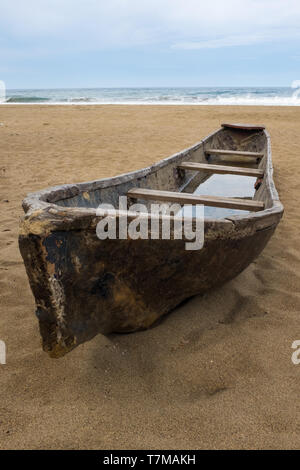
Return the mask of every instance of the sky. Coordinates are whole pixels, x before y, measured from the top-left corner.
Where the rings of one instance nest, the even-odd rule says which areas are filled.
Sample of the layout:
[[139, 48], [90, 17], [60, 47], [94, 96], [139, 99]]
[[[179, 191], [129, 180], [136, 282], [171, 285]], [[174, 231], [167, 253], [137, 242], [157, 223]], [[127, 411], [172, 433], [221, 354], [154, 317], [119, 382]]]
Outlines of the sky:
[[300, 0], [65, 0], [0, 0], [0, 80], [5, 81], [7, 89], [22, 88], [162, 87], [191, 86], [290, 86], [292, 82], [300, 78]]

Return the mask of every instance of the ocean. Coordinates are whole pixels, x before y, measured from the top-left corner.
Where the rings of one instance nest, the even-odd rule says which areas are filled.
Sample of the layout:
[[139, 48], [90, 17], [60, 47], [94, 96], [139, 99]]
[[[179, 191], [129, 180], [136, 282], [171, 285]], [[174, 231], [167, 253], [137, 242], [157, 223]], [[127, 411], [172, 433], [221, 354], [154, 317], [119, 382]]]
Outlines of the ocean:
[[6, 90], [6, 94], [5, 103], [22, 104], [66, 104], [70, 105], [83, 104], [136, 104], [145, 105], [149, 104], [162, 105], [248, 105], [271, 106], [300, 106], [300, 88], [296, 89], [289, 87], [254, 87], [250, 88], [242, 87], [209, 87], [179, 88], [180, 87], [168, 88], [163, 88], [92, 88], [70, 89], [26, 89]]

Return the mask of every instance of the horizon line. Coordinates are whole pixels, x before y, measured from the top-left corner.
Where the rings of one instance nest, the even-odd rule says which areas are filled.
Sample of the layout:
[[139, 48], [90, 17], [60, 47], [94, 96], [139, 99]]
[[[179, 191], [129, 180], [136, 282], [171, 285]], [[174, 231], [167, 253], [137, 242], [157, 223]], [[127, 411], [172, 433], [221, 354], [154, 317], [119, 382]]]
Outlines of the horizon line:
[[41, 88], [33, 87], [26, 87], [10, 88], [6, 88], [6, 91], [31, 90], [68, 90], [72, 89], [75, 90], [88, 89], [92, 90], [99, 89], [151, 89], [186, 88], [292, 88], [291, 85], [255, 85], [221, 85], [223, 86], [215, 85], [190, 85], [186, 86], [182, 85], [178, 86], [174, 85], [152, 86], [147, 86], [87, 86], [77, 87], [79, 86], [71, 87], [45, 87]]

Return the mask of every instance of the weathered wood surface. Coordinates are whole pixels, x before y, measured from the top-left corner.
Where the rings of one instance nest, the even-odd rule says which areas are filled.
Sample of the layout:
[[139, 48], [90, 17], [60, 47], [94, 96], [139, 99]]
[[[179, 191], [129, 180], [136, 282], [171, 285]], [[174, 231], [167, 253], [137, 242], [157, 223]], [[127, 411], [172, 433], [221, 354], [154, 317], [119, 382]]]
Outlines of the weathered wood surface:
[[206, 164], [202, 163], [188, 162], [184, 162], [177, 167], [185, 170], [202, 171], [206, 171], [218, 174], [227, 174], [240, 175], [258, 177], [263, 177], [264, 171], [260, 169], [257, 169], [241, 167], [221, 165]]
[[148, 328], [163, 315], [173, 309], [186, 298], [202, 293], [231, 279], [241, 272], [262, 250], [273, 233], [275, 226], [257, 232], [247, 229], [237, 230], [229, 220], [227, 229], [221, 226], [212, 228], [217, 238], [207, 238], [204, 247], [198, 251], [186, 251], [184, 241], [178, 240], [102, 240], [97, 239], [94, 226], [87, 230], [58, 231], [40, 236], [34, 235], [20, 236], [20, 249], [26, 263], [27, 272], [37, 305], [36, 314], [39, 321], [44, 350], [52, 357], [60, 357], [99, 333], [106, 334], [113, 332], [128, 332]]
[[155, 200], [183, 204], [202, 204], [206, 206], [226, 208], [250, 211], [259, 211], [264, 209], [264, 202], [244, 199], [213, 196], [204, 196], [184, 193], [176, 192], [153, 190], [149, 189], [133, 188], [126, 194], [131, 198], [135, 198]]

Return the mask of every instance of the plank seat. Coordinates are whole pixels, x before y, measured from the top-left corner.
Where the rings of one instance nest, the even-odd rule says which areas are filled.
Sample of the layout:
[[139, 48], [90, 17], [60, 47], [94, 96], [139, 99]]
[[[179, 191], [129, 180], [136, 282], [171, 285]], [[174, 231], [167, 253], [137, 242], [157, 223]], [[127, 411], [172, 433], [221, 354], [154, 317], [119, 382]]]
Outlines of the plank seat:
[[240, 156], [258, 158], [262, 158], [264, 157], [264, 153], [260, 152], [254, 152], [240, 151], [224, 149], [219, 149], [207, 148], [209, 149], [205, 149], [205, 154], [208, 155], [213, 154], [218, 155], [222, 155], [227, 156], [225, 155]]
[[206, 171], [218, 174], [228, 174], [248, 176], [259, 177], [263, 177], [264, 171], [260, 169], [244, 168], [243, 167], [227, 166], [209, 164], [192, 162], [187, 161], [180, 164], [178, 168], [186, 170], [202, 171]]
[[182, 205], [187, 204], [191, 205], [200, 204], [207, 206], [242, 210], [253, 211], [259, 211], [264, 209], [264, 202], [248, 199], [233, 198], [201, 195], [197, 195], [186, 193], [165, 191], [139, 188], [133, 188], [127, 192], [127, 196], [134, 199], [146, 199], [178, 203]]

